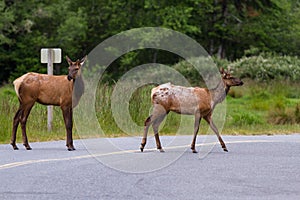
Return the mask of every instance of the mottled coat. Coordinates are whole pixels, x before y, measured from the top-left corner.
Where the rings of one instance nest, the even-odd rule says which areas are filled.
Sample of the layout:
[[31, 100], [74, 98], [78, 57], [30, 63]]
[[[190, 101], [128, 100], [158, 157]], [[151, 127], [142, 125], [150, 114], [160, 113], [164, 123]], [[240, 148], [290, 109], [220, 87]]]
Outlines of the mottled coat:
[[194, 133], [193, 142], [192, 140], [191, 148], [193, 152], [196, 152], [195, 148], [195, 144], [201, 118], [204, 118], [209, 124], [212, 130], [215, 132], [224, 151], [228, 151], [227, 150], [226, 146], [221, 137], [216, 127], [213, 122], [212, 118], [212, 114], [214, 109], [216, 105], [224, 100], [231, 86], [240, 86], [244, 84], [239, 78], [235, 78], [230, 75], [230, 73], [224, 71], [222, 68], [220, 71], [222, 77], [222, 81], [218, 84], [216, 88], [210, 90], [206, 88], [192, 87], [186, 87], [174, 85], [170, 83], [166, 83], [153, 88], [151, 92], [151, 96], [153, 107], [152, 113], [145, 121], [144, 135], [142, 141], [140, 148], [142, 152], [146, 143], [148, 130], [151, 123], [153, 128], [155, 136], [157, 148], [158, 150], [163, 151], [160, 141], [158, 133], [159, 126], [162, 121], [167, 114], [171, 111], [181, 114], [193, 115], [195, 116]]

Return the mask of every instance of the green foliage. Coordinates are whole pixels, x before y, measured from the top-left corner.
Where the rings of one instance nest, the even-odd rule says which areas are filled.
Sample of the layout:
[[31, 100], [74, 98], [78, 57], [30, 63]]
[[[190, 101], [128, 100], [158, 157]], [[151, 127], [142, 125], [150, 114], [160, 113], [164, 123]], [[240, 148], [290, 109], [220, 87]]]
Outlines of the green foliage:
[[245, 57], [237, 60], [229, 65], [233, 69], [235, 73], [242, 78], [248, 78], [259, 81], [280, 80], [300, 81], [300, 59], [296, 56], [283, 56], [266, 53], [262, 53], [257, 56]]
[[65, 21], [62, 22], [58, 28], [57, 33], [57, 37], [60, 38], [60, 45], [67, 49], [68, 53], [68, 54], [75, 55], [78, 53], [78, 49], [80, 49], [82, 44], [83, 43], [81, 42], [86, 40], [88, 28], [87, 17], [86, 13], [81, 9], [79, 8], [77, 12], [73, 12], [67, 13], [70, 15], [65, 18]]
[[[187, 79], [188, 79], [190, 83], [194, 85], [198, 85], [204, 82], [203, 81], [203, 80], [196, 68], [189, 62], [188, 63], [185, 59], [184, 61], [179, 62], [173, 66], [175, 70], [177, 70], [181, 74]], [[196, 61], [199, 59], [193, 58]]]
[[5, 8], [5, 1], [1, 1], [0, 4], [0, 10], [4, 12], [0, 12], [0, 45], [6, 44], [10, 44], [12, 41], [10, 40], [12, 39], [8, 37], [8, 33], [13, 32], [13, 25], [14, 17], [12, 12], [11, 11], [11, 10]]
[[[40, 49], [47, 47], [58, 47], [63, 49], [63, 54], [75, 59], [89, 53], [94, 47], [107, 38], [123, 31], [140, 27], [165, 27], [189, 35], [198, 42], [208, 51], [210, 55], [231, 60], [242, 57], [244, 54], [255, 53], [244, 50], [251, 49], [257, 52], [268, 51], [276, 52], [285, 55], [299, 55], [300, 7], [299, 1], [266, 0], [246, 1], [239, 1], [177, 0], [173, 1], [163, 0], [128, 1], [118, 0], [113, 1], [107, 0], [98, 1], [90, 0], [51, 0], [40, 1], [30, 0], [18, 1], [1, 1], [0, 6], [1, 13], [0, 18], [0, 66], [2, 70], [0, 77], [0, 82], [11, 80], [29, 71], [44, 72], [45, 66], [40, 64]], [[110, 77], [118, 78], [113, 74], [122, 74], [132, 67], [149, 61], [153, 61], [171, 65], [178, 61], [178, 57], [159, 50], [138, 51], [133, 54], [125, 55], [109, 69]], [[147, 42], [146, 37], [136, 38], [142, 42]], [[64, 68], [67, 64], [64, 60], [62, 64]], [[179, 44], [178, 48], [186, 48]]]
[[294, 114], [295, 114], [295, 121], [296, 123], [300, 123], [300, 106], [298, 103], [297, 106], [296, 106]]
[[[201, 77], [201, 74], [207, 74], [207, 76], [210, 76], [210, 72], [212, 68], [216, 67], [218, 68], [223, 67], [231, 70], [232, 74], [237, 77], [244, 79], [250, 79], [254, 81], [258, 81], [262, 83], [266, 87], [270, 87], [271, 91], [273, 86], [273, 88], [277, 88], [276, 92], [285, 93], [283, 94], [290, 98], [296, 98], [300, 97], [300, 92], [290, 89], [289, 87], [285, 88], [281, 87], [281, 85], [277, 84], [276, 85], [276, 81], [289, 81], [289, 84], [292, 85], [296, 83], [300, 80], [300, 59], [296, 56], [282, 56], [274, 54], [268, 53], [260, 53], [256, 56], [244, 57], [233, 62], [229, 62], [228, 60], [220, 59], [213, 57], [211, 61], [210, 58], [192, 58], [189, 60], [184, 60], [179, 62], [172, 67], [182, 74], [192, 85], [203, 85], [203, 77]], [[264, 98], [269, 98], [270, 95], [263, 91], [260, 91], [263, 93], [257, 93], [256, 87], [251, 88], [253, 94], [257, 99], [260, 95]], [[200, 66], [200, 74], [192, 64]], [[276, 86], [268, 84], [273, 79]], [[280, 88], [283, 88], [280, 92]], [[231, 95], [235, 95], [232, 92]], [[239, 96], [242, 94], [236, 94]]]
[[[65, 139], [65, 128], [61, 111], [59, 107], [54, 107], [53, 122], [53, 129], [51, 133], [48, 132], [47, 127], [47, 107], [39, 104], [36, 104], [33, 108], [29, 116], [27, 126], [27, 132], [30, 143], [32, 141], [60, 140]], [[8, 86], [0, 88], [0, 125], [1, 129], [0, 138], [0, 143], [9, 143], [11, 135], [13, 118], [19, 106], [19, 103], [13, 88]], [[21, 143], [22, 141], [20, 124], [17, 134], [17, 141]], [[75, 138], [77, 137], [75, 133]]]
[[285, 107], [281, 108], [275, 108], [274, 110], [270, 110], [268, 117], [268, 122], [271, 124], [279, 125], [290, 124], [290, 125], [294, 124], [299, 123], [299, 108], [297, 105], [295, 109], [294, 108], [286, 109]]
[[[122, 131], [116, 122], [113, 116], [111, 106], [111, 99], [114, 88], [114, 86], [108, 85], [99, 84], [97, 89], [96, 96], [96, 103], [95, 107], [97, 115], [98, 120], [101, 127], [107, 137], [128, 136], [128, 134], [131, 134], [139, 136], [142, 133], [126, 133]], [[132, 95], [128, 104], [129, 113], [132, 120], [137, 126], [143, 127], [144, 121], [150, 114], [152, 106], [150, 96], [152, 86], [148, 85], [150, 86], [145, 86], [137, 89]], [[181, 117], [175, 114], [170, 114], [166, 119], [162, 126], [160, 127], [161, 133], [166, 134], [175, 133], [177, 130], [180, 118]], [[150, 132], [151, 135], [151, 129]]]
[[[275, 120], [280, 124], [292, 124], [297, 129], [296, 123], [300, 123], [298, 100], [300, 96], [299, 84], [300, 76], [300, 33], [300, 4], [298, 0], [285, 1], [281, 0], [231, 1], [192, 0], [148, 0], [142, 1], [130, 0], [126, 1], [120, 0], [111, 1], [107, 0], [46, 0], [42, 1], [30, 0], [0, 1], [0, 69], [0, 84], [11, 82], [17, 77], [29, 71], [46, 73], [46, 65], [40, 64], [40, 49], [47, 47], [58, 47], [63, 49], [63, 58], [66, 54], [72, 58], [79, 58], [88, 53], [97, 45], [107, 38], [123, 31], [140, 27], [165, 27], [186, 34], [194, 39], [206, 49], [212, 57], [217, 67], [230, 67], [234, 75], [244, 78], [245, 85], [241, 88], [234, 88], [230, 91], [227, 129], [229, 133], [237, 126], [256, 132], [255, 126], [271, 129]], [[147, 63], [161, 63], [171, 66], [183, 75], [193, 85], [205, 86], [199, 72], [187, 61], [181, 61], [178, 55], [158, 49], [143, 49], [130, 52], [122, 56], [109, 66], [105, 72], [103, 81], [112, 83], [129, 70], [139, 65]], [[11, 130], [11, 120], [18, 105], [17, 100], [10, 88], [0, 89], [1, 128], [5, 133], [1, 135], [1, 142], [7, 141]], [[113, 122], [109, 102], [113, 86], [105, 84], [100, 86], [98, 91], [100, 104], [96, 105], [99, 121], [110, 134], [119, 134], [120, 130]], [[141, 88], [132, 97], [130, 105], [132, 116], [138, 124], [142, 124], [142, 120], [147, 116], [150, 104], [149, 97], [149, 88]], [[36, 139], [49, 137], [45, 126], [41, 126], [45, 121], [45, 106], [36, 105], [33, 111], [28, 129], [32, 130], [32, 135], [38, 135]], [[153, 40], [159, 45], [163, 37], [153, 38], [151, 33], [146, 33], [133, 38], [140, 42], [141, 48]], [[167, 126], [162, 129], [163, 133], [175, 132], [178, 115], [171, 115], [166, 121]], [[64, 128], [59, 108], [54, 111], [59, 112], [55, 127], [56, 138], [64, 137]], [[201, 58], [193, 58], [189, 61], [203, 67], [200, 74], [206, 74], [210, 66]], [[63, 59], [62, 69], [66, 69], [67, 64]], [[173, 44], [179, 48], [187, 48], [181, 44]]]
[[[279, 87], [265, 87], [266, 83], [257, 83], [245, 80], [245, 84], [237, 91], [242, 94], [239, 98], [227, 97], [227, 108], [225, 125], [222, 131], [223, 134], [246, 134], [291, 133], [299, 131], [300, 125], [300, 98], [295, 99], [291, 99], [286, 96], [289, 93], [283, 93]], [[46, 106], [36, 104], [33, 108], [28, 120], [27, 126], [29, 141], [65, 140], [65, 129], [60, 107], [55, 107], [54, 112], [53, 130], [50, 134], [47, 130], [47, 121]], [[114, 119], [111, 109], [111, 97], [114, 89], [114, 85], [107, 85], [99, 84], [96, 93], [96, 100], [95, 104], [96, 114], [100, 125], [106, 137], [128, 136], [128, 134], [124, 133], [118, 126]], [[12, 120], [19, 104], [12, 87], [8, 86], [0, 88], [0, 130], [2, 130], [0, 136], [0, 143], [9, 143], [12, 129]], [[132, 95], [128, 104], [129, 112], [132, 119], [137, 125], [143, 127], [144, 120], [149, 116], [152, 107], [150, 97], [151, 90], [152, 86], [148, 85], [137, 89]], [[180, 115], [171, 112], [160, 127], [161, 134], [173, 134], [177, 132], [180, 122]], [[298, 84], [289, 85], [289, 82], [283, 81], [279, 83], [272, 81], [268, 84], [273, 86], [279, 84], [283, 86], [287, 85], [292, 90], [297, 90], [300, 85]], [[202, 119], [200, 134], [204, 133], [208, 128], [205, 121]], [[192, 124], [189, 130], [185, 130], [184, 134], [188, 134], [192, 135], [193, 129]], [[22, 142], [20, 127], [18, 133], [18, 142]], [[142, 131], [137, 133], [132, 133], [136, 136], [142, 136]], [[74, 128], [76, 138], [80, 137], [76, 134], [76, 124]], [[190, 120], [193, 120], [193, 116], [189, 116]], [[153, 133], [151, 127], [149, 135]], [[100, 133], [92, 133], [96, 135]]]
[[108, 85], [98, 85], [97, 91], [96, 94], [96, 103], [95, 107], [99, 123], [102, 129], [106, 135], [107, 136], [111, 135], [112, 136], [117, 136], [124, 135], [124, 134], [118, 127], [114, 120], [111, 110], [111, 96], [114, 88]]
[[[189, 59], [185, 60], [183, 60], [174, 65], [173, 64], [173, 68], [179, 72], [188, 80], [191, 85], [207, 87], [205, 81], [205, 80], [209, 80], [213, 78], [214, 77], [216, 72], [218, 73], [219, 69], [218, 64], [220, 64], [220, 62], [216, 64], [215, 65], [214, 61], [215, 60], [210, 57], [206, 57], [202, 56], [204, 57], [193, 57]], [[225, 61], [221, 63], [224, 65]], [[216, 80], [217, 83], [220, 80]], [[221, 77], [216, 77], [219, 78]]]
[[256, 125], [263, 124], [263, 119], [259, 116], [252, 113], [236, 113], [238, 114], [234, 114], [230, 117], [232, 117], [232, 125], [239, 126], [243, 126]]

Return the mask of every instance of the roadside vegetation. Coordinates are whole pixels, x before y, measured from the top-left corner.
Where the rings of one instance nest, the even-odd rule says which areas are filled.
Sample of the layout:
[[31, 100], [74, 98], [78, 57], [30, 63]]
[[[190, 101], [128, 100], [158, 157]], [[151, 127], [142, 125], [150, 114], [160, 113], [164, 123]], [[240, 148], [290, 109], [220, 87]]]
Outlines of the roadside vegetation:
[[[300, 132], [300, 53], [300, 0], [257, 0], [253, 1], [237, 0], [233, 1], [183, 0], [178, 1], [160, 0], [127, 1], [119, 0], [84, 1], [80, 0], [46, 0], [42, 1], [30, 0], [6, 0], [0, 2], [0, 66], [0, 143], [9, 143], [11, 134], [13, 117], [18, 108], [18, 100], [13, 89], [12, 80], [30, 71], [41, 73], [46, 73], [46, 65], [40, 63], [40, 52], [41, 48], [53, 47], [62, 49], [63, 58], [67, 55], [71, 58], [81, 57], [85, 55], [105, 40], [121, 32], [141, 27], [162, 27], [177, 31], [190, 37], [203, 46], [212, 57], [217, 66], [230, 69], [235, 76], [241, 77], [245, 84], [241, 87], [233, 88], [227, 98], [226, 122], [221, 134], [286, 134]], [[98, 87], [96, 104], [97, 118], [107, 137], [127, 136], [116, 124], [111, 112], [111, 96], [116, 83], [120, 77], [135, 67], [149, 63], [160, 63], [164, 65], [171, 66], [186, 78], [192, 86], [206, 87], [196, 70], [179, 56], [173, 53], [158, 49], [147, 48], [133, 51], [119, 57], [105, 71], [104, 78]], [[47, 132], [47, 111], [46, 106], [36, 104], [33, 108], [27, 123], [28, 136], [31, 142], [35, 141], [56, 140], [65, 139], [65, 129], [60, 108], [55, 106], [52, 132]], [[147, 85], [136, 90], [130, 99], [129, 106], [131, 117], [136, 124], [143, 126], [144, 121], [148, 116], [151, 108], [150, 95], [152, 85]], [[161, 134], [174, 134], [179, 126], [180, 116], [173, 113], [169, 114], [161, 130]], [[65, 74], [67, 70], [67, 61], [62, 58], [62, 63], [55, 65], [54, 74]], [[200, 134], [205, 134], [208, 128], [204, 121], [200, 128]], [[21, 131], [19, 126], [17, 142], [21, 142]], [[142, 43], [151, 41], [151, 37], [144, 37]], [[74, 137], [79, 138], [75, 124], [74, 131]], [[202, 63], [201, 59], [193, 58], [195, 62]], [[187, 134], [192, 134], [192, 125], [190, 130], [186, 130]], [[138, 131], [135, 135], [142, 136], [142, 131]], [[207, 74], [202, 64], [203, 69], [202, 74]], [[181, 45], [174, 44], [182, 49]]]
[[[40, 64], [40, 49], [50, 47], [62, 48], [63, 58], [67, 55], [71, 58], [77, 58], [85, 55], [106, 39], [124, 31], [141, 27], [163, 27], [177, 31], [192, 38], [204, 47], [210, 55], [233, 61], [240, 58], [244, 55], [248, 56], [254, 53], [262, 51], [279, 53], [285, 55], [300, 55], [300, 19], [300, 5], [299, 0], [254, 0], [250, 1], [242, 0], [227, 1], [216, 0], [212, 1], [204, 0], [145, 0], [141, 1], [131, 0], [127, 1], [121, 0], [45, 0], [41, 1], [33, 0], [6, 0], [0, 2], [0, 62], [0, 84], [7, 83], [19, 76], [29, 71], [46, 73], [46, 66]], [[117, 80], [123, 74], [133, 67], [146, 63], [160, 63], [170, 65], [178, 63], [178, 56], [159, 49], [146, 49], [139, 51], [134, 51], [116, 60], [109, 68], [109, 78]], [[67, 70], [67, 62], [63, 59], [62, 65], [56, 64], [54, 74], [64, 74]], [[149, 42], [144, 37], [143, 42]]]
[[[219, 66], [224, 66], [228, 67], [232, 70], [234, 75], [242, 77], [244, 86], [232, 88], [226, 100], [226, 119], [222, 134], [237, 135], [278, 134], [283, 134], [300, 133], [300, 59], [296, 57], [291, 57], [267, 54], [253, 55], [255, 56], [244, 57], [233, 62], [222, 60], [216, 60], [215, 63]], [[28, 136], [31, 142], [35, 141], [58, 140], [65, 138], [65, 129], [60, 108], [56, 106], [54, 110], [53, 127], [53, 132], [47, 132], [47, 111], [46, 106], [36, 104], [33, 108], [27, 124]], [[110, 137], [127, 136], [118, 127], [112, 116], [111, 109], [111, 95], [115, 86], [107, 83], [100, 83], [96, 95], [96, 104], [95, 106], [99, 123], [106, 136]], [[9, 143], [12, 127], [12, 120], [19, 104], [12, 86], [9, 84], [0, 88], [0, 143]], [[150, 95], [152, 85], [147, 85], [136, 90], [133, 94], [129, 103], [129, 108], [132, 119], [140, 126], [143, 126], [144, 121], [148, 116], [151, 108]], [[180, 118], [181, 116], [170, 112], [161, 130], [161, 134], [173, 134], [177, 131]], [[197, 76], [186, 70], [191, 66], [183, 60], [172, 67], [181, 72], [193, 85], [197, 85]], [[208, 128], [203, 120], [199, 134], [205, 134]], [[18, 142], [21, 142], [21, 131], [19, 127], [18, 134]], [[75, 138], [79, 138], [75, 128]], [[191, 129], [185, 134], [192, 134]], [[141, 137], [142, 133], [135, 133]]]

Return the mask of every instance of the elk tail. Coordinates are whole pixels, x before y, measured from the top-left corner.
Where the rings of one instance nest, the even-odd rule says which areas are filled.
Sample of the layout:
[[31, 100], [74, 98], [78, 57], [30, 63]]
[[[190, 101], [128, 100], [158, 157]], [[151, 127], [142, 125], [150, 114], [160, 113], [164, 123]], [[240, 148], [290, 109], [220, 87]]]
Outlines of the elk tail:
[[18, 78], [13, 81], [15, 91], [19, 99], [20, 99], [20, 94], [19, 93], [21, 85], [23, 81], [27, 74], [24, 75]]

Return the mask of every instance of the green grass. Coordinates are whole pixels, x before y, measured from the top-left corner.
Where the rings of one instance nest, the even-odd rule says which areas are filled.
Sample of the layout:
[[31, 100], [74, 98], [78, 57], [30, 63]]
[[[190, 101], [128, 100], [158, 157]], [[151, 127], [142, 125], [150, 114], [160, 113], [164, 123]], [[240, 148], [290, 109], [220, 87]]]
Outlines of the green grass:
[[[283, 81], [279, 82], [259, 83], [249, 80], [244, 80], [245, 84], [241, 87], [232, 88], [226, 100], [226, 119], [222, 134], [237, 135], [281, 134], [300, 133], [300, 84], [296, 83], [291, 83]], [[132, 94], [129, 103], [129, 111], [132, 119], [137, 125], [141, 127], [140, 131], [128, 134], [120, 129], [114, 119], [111, 110], [111, 97], [114, 87], [107, 85], [99, 85], [96, 94], [96, 109], [98, 121], [106, 136], [111, 137], [134, 135], [142, 136], [142, 129], [144, 121], [149, 115], [151, 108], [150, 94], [152, 86], [145, 86], [138, 89]], [[59, 107], [54, 107], [53, 129], [52, 133], [47, 131], [47, 119], [46, 106], [35, 104], [29, 117], [27, 125], [27, 130], [29, 141], [65, 140], [65, 129], [61, 112]], [[12, 86], [0, 87], [0, 131], [0, 143], [9, 143], [12, 129], [12, 120], [18, 108], [18, 101]], [[164, 122], [160, 131], [162, 135], [170, 135], [176, 133], [180, 124], [181, 116], [174, 113], [170, 113]], [[188, 129], [183, 131], [187, 134], [192, 134], [193, 128], [193, 116], [187, 117], [191, 124]], [[199, 134], [205, 134], [208, 129], [206, 122], [202, 121]], [[21, 143], [21, 131], [19, 126], [17, 141]], [[80, 137], [74, 129], [74, 138]], [[152, 128], [149, 134], [152, 135]]]
[[227, 97], [227, 113], [225, 126], [223, 130], [223, 134], [249, 134], [253, 135], [260, 134], [285, 134], [300, 132], [300, 126], [296, 112], [298, 107], [299, 110], [300, 100], [299, 95], [300, 93], [298, 84], [281, 81], [280, 83], [276, 82], [264, 83], [257, 84], [249, 79], [244, 86], [237, 88], [232, 88], [233, 93], [239, 93], [239, 98], [232, 98], [231, 96]]
[[[37, 141], [58, 140], [65, 139], [65, 129], [62, 115], [61, 111], [59, 107], [54, 107], [53, 116], [53, 128], [52, 132], [48, 132], [47, 127], [47, 107], [36, 103], [32, 109], [28, 119], [27, 128], [27, 134], [30, 141]], [[1, 88], [0, 89], [0, 124], [1, 128], [0, 137], [0, 143], [9, 143], [11, 135], [13, 118], [19, 106], [19, 102], [13, 89], [11, 86], [6, 86]], [[19, 124], [17, 135], [17, 142], [22, 142], [21, 135], [21, 129]]]

